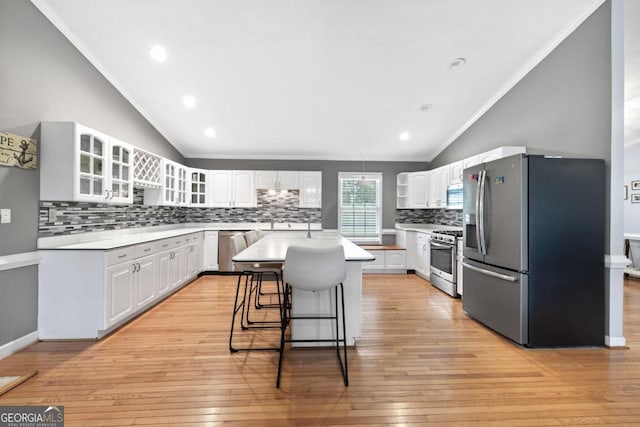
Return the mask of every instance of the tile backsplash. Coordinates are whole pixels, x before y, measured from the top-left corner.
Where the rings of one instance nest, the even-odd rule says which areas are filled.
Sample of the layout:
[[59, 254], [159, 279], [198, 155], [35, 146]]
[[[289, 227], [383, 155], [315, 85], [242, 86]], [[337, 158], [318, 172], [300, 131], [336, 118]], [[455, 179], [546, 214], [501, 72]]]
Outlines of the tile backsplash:
[[436, 224], [454, 226], [462, 226], [462, 210], [432, 209], [397, 209], [395, 216], [395, 222], [401, 224]]
[[[134, 200], [132, 205], [124, 206], [117, 206], [97, 203], [40, 201], [38, 238], [82, 233], [185, 223], [199, 223], [222, 222], [229, 223], [252, 222], [281, 222], [306, 223], [310, 217], [312, 222], [321, 222], [321, 209], [298, 208], [299, 190], [281, 191], [257, 190], [257, 208], [213, 208], [148, 206], [143, 204], [144, 189], [134, 189]], [[49, 212], [55, 210], [55, 221], [49, 222]]]

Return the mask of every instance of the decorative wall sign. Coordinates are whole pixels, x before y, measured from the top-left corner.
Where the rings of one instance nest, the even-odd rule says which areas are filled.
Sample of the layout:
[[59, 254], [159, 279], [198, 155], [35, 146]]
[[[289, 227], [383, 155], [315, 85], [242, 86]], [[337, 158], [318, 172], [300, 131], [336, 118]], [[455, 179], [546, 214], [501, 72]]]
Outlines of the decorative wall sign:
[[37, 144], [34, 139], [14, 134], [4, 132], [0, 132], [0, 165], [5, 166], [14, 166], [25, 169], [37, 169]]
[[637, 181], [631, 181], [631, 189], [634, 190], [640, 190], [640, 180], [635, 180]]
[[640, 194], [631, 194], [631, 203], [640, 203]]

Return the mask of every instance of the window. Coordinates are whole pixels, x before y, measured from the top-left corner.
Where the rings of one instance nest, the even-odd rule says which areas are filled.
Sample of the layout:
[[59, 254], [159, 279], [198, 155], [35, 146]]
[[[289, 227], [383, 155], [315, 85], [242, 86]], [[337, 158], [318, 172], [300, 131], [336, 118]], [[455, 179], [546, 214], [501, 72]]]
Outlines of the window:
[[382, 173], [353, 173], [339, 172], [339, 192], [338, 221], [339, 232], [348, 239], [358, 242], [381, 243], [382, 190]]

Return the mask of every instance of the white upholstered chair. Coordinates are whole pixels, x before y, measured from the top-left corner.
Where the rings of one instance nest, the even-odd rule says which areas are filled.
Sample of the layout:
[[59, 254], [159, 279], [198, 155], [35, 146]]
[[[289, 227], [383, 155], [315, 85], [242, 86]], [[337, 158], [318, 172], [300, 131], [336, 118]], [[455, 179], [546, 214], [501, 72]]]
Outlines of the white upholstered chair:
[[[335, 290], [335, 315], [301, 316], [292, 316], [283, 308], [282, 313], [282, 326], [277, 381], [276, 385], [279, 389], [285, 342], [295, 342], [299, 340], [285, 339], [286, 328], [290, 320], [301, 319], [310, 319], [335, 321], [335, 338], [319, 339], [313, 342], [334, 342], [343, 376], [345, 386], [348, 386], [348, 373], [346, 335], [343, 283], [346, 277], [346, 264], [344, 250], [340, 244], [336, 246], [317, 248], [294, 246], [288, 248], [283, 269], [283, 280], [285, 284], [283, 307], [288, 307], [291, 287], [301, 291], [317, 292]], [[340, 328], [338, 303], [339, 298], [341, 302], [342, 329]], [[340, 357], [340, 343], [343, 343], [344, 361]], [[338, 289], [341, 293], [338, 299]], [[343, 333], [340, 339], [340, 329]]]

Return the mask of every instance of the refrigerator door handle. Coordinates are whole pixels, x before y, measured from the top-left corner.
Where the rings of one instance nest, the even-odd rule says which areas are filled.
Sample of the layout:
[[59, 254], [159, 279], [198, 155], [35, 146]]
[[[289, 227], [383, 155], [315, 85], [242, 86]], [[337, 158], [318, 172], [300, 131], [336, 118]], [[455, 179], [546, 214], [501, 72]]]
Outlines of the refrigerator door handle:
[[463, 261], [462, 264], [463, 266], [479, 273], [483, 274], [500, 279], [511, 282], [517, 282], [519, 278], [508, 275], [498, 273], [485, 269], [474, 266]]
[[476, 241], [478, 245], [478, 252], [482, 255], [481, 235], [480, 230], [481, 223], [480, 210], [480, 204], [481, 196], [480, 192], [481, 188], [481, 177], [484, 170], [480, 170], [478, 176], [478, 186], [476, 190], [475, 210], [476, 218], [476, 225], [475, 229], [476, 235]]
[[480, 173], [479, 182], [478, 220], [477, 219], [478, 224], [477, 228], [479, 235], [479, 248], [482, 255], [487, 255], [485, 233], [485, 222], [484, 213], [485, 197], [486, 175], [486, 171], [482, 170]]

